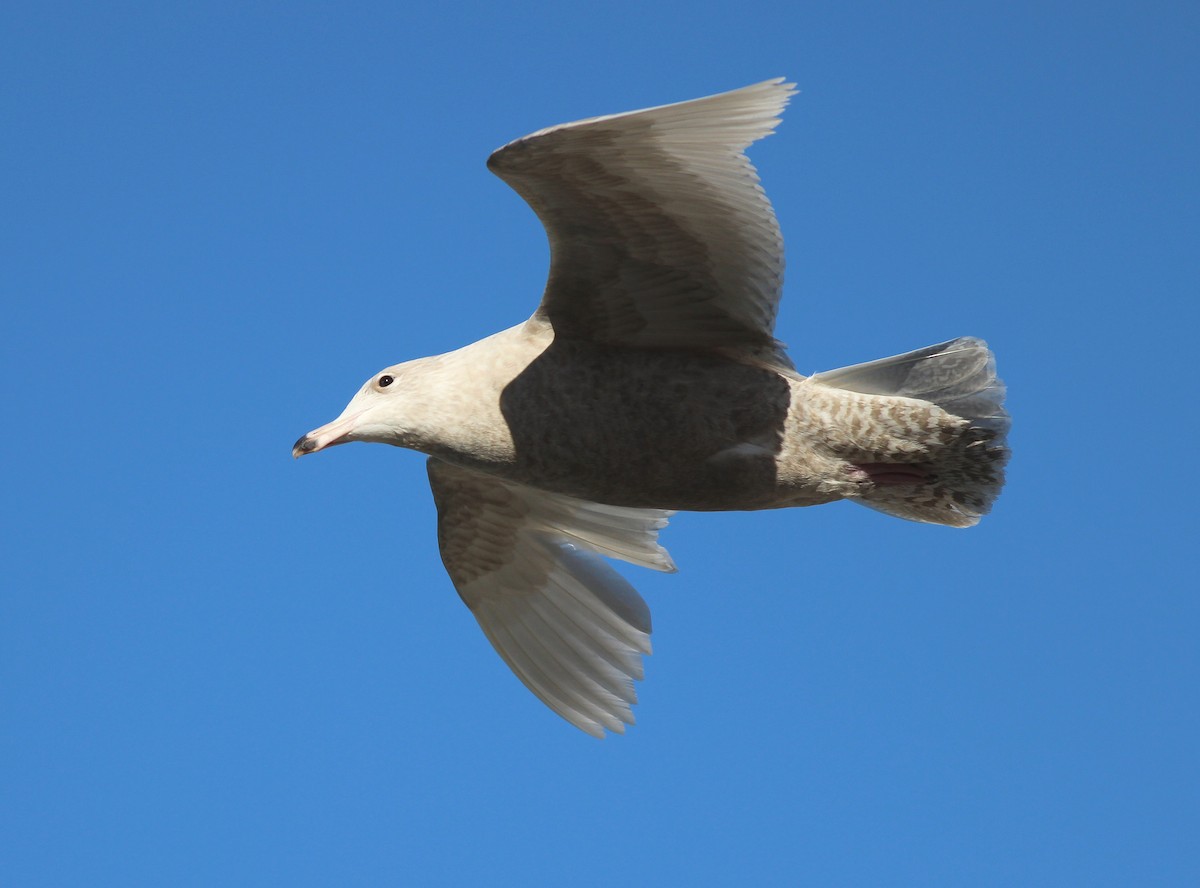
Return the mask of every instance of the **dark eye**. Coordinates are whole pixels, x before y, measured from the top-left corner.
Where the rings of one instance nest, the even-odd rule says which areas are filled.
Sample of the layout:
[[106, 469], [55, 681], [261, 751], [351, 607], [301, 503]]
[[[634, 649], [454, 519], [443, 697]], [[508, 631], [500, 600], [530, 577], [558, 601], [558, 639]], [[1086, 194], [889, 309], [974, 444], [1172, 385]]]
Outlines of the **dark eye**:
[[381, 388], [389, 386], [394, 381], [394, 377], [390, 375], [383, 375], [378, 379], [378, 384]]

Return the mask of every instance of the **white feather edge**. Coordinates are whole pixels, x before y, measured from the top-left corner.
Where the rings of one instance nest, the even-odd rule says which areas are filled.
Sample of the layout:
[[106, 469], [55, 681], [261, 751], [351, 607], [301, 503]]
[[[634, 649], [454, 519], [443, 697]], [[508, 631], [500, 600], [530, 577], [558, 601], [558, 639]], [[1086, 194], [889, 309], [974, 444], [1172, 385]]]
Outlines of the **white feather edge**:
[[637, 118], [651, 118], [656, 134], [661, 138], [676, 138], [683, 142], [695, 137], [708, 146], [718, 134], [722, 141], [740, 151], [773, 131], [787, 102], [796, 91], [796, 85], [779, 77], [744, 87], [704, 97], [631, 111], [582, 119], [541, 129], [508, 143], [496, 151], [502, 151], [511, 145], [554, 133], [599, 124], [637, 123]]
[[509, 484], [511, 491], [531, 507], [527, 520], [531, 527], [560, 535], [566, 540], [599, 554], [658, 571], [675, 572], [677, 568], [667, 550], [657, 542], [657, 532], [664, 528], [674, 512], [611, 506]]

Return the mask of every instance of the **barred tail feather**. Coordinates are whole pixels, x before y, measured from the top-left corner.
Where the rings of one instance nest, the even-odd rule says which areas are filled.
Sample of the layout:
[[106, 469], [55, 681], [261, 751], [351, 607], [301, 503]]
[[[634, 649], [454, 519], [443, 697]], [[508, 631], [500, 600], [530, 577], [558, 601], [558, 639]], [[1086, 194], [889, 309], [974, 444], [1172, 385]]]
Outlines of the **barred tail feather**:
[[901, 355], [818, 374], [813, 380], [834, 387], [863, 394], [906, 398], [929, 402], [963, 421], [949, 440], [931, 452], [929, 482], [920, 485], [880, 486], [854, 501], [888, 514], [910, 520], [963, 527], [975, 525], [988, 511], [1004, 484], [1004, 467], [1010, 455], [1006, 440], [1011, 421], [1003, 406], [1005, 386], [997, 376], [994, 357], [983, 339], [964, 337]]

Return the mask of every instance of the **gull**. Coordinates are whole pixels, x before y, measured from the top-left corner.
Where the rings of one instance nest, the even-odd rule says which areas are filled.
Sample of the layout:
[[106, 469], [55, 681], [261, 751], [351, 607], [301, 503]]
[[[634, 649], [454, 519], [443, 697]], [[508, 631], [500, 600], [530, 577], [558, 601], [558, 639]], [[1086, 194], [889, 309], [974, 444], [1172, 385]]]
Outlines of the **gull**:
[[388, 366], [366, 382], [336, 419], [298, 439], [294, 457], [353, 441], [383, 443], [424, 452], [438, 517], [437, 539], [449, 579], [495, 649], [526, 687], [566, 721], [599, 738], [634, 723], [635, 681], [643, 678], [643, 655], [650, 654], [650, 609], [605, 557], [665, 572], [676, 568], [657, 536], [675, 511], [760, 510], [850, 500], [903, 519], [959, 527], [975, 525], [1003, 487], [1009, 420], [993, 356], [984, 341], [968, 336], [882, 360], [801, 376], [773, 334], [784, 271], [783, 243], [774, 211], [744, 150], [773, 131], [795, 86], [779, 78], [710, 97], [548, 127], [494, 151], [487, 165], [530, 205], [546, 229], [551, 249], [550, 275], [539, 307], [527, 321], [454, 351]]

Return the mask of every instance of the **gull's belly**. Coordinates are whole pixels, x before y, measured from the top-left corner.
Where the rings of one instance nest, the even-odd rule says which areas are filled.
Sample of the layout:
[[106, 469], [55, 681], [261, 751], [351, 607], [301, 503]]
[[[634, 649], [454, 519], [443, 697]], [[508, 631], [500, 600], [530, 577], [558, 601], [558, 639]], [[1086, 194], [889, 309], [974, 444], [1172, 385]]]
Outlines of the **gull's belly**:
[[512, 441], [511, 461], [498, 469], [512, 480], [590, 500], [637, 507], [700, 510], [751, 509], [825, 501], [834, 497], [781, 488], [778, 463], [786, 439], [793, 394], [791, 381], [777, 372], [716, 357], [683, 352], [612, 349], [585, 343], [556, 343], [550, 346], [512, 381], [500, 395], [500, 409]]

